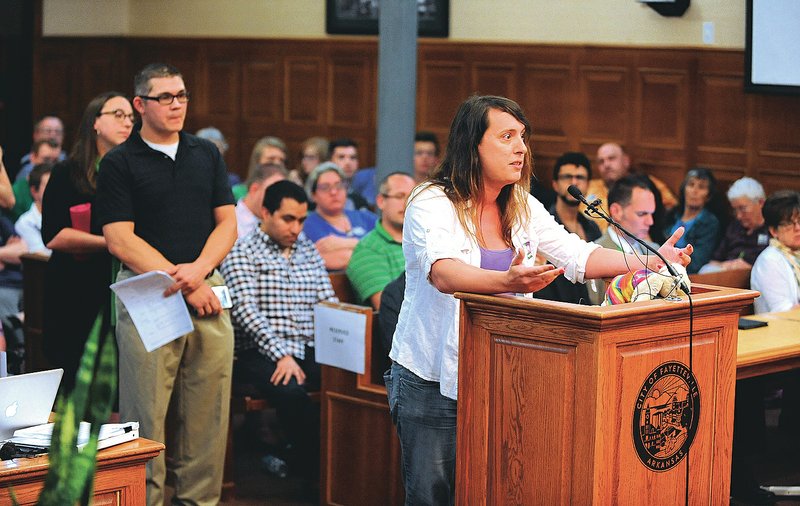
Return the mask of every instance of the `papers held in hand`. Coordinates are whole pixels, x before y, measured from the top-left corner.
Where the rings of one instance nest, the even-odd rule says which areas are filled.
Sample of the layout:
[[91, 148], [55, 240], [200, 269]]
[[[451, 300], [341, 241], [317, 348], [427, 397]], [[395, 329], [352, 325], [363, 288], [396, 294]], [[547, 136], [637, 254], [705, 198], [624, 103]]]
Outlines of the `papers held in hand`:
[[175, 280], [163, 271], [151, 271], [115, 283], [110, 286], [127, 310], [146, 350], [150, 352], [192, 331], [194, 327], [185, 302], [180, 291], [166, 297], [162, 296], [165, 290], [174, 284]]
[[[46, 453], [51, 443], [54, 423], [48, 423], [16, 430], [12, 438], [8, 440], [18, 446], [41, 449], [38, 453]], [[116, 424], [103, 424], [100, 429], [98, 440], [98, 449], [102, 449], [139, 438], [139, 422], [128, 422]], [[77, 447], [82, 448], [88, 444], [91, 425], [87, 422], [81, 422], [79, 428]]]

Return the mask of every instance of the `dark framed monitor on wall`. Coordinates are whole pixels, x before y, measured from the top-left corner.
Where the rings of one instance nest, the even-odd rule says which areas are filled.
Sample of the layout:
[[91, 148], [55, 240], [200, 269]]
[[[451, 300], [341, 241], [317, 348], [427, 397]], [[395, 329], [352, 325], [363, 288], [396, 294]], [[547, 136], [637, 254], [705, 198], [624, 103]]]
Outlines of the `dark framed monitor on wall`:
[[745, 91], [755, 93], [800, 94], [800, 0], [747, 0], [746, 17], [745, 80]]

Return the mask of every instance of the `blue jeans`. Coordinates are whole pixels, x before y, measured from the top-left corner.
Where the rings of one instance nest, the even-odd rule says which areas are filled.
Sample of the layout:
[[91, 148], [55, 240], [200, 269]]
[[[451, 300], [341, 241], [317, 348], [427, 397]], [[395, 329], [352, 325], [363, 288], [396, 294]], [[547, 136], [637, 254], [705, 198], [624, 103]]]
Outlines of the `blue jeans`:
[[400, 440], [402, 456], [402, 472], [404, 483], [406, 505], [454, 505], [455, 493], [454, 485], [456, 446], [456, 422], [457, 402], [440, 394], [440, 383], [424, 380], [399, 364], [394, 363], [384, 376], [386, 384], [391, 416]]

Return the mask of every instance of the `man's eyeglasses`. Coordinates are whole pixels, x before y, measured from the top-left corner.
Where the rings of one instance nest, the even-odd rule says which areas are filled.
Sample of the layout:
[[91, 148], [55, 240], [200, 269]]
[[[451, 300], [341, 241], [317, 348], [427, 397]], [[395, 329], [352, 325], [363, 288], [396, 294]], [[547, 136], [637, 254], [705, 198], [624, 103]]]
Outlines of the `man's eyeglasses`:
[[331, 192], [335, 190], [339, 190], [346, 191], [348, 187], [347, 183], [341, 181], [337, 183], [325, 183], [319, 184], [315, 187], [318, 191], [326, 193]]
[[795, 217], [794, 219], [786, 221], [779, 223], [779, 227], [791, 228], [800, 226], [800, 217]]
[[116, 120], [120, 122], [124, 122], [125, 118], [129, 120], [133, 123], [135, 118], [133, 113], [127, 114], [121, 109], [117, 109], [112, 111], [102, 111], [97, 114], [98, 117], [102, 115], [113, 115]]
[[390, 194], [385, 193], [381, 193], [381, 194], [384, 198], [393, 199], [398, 199], [403, 201], [407, 200], [409, 194], [405, 193], [400, 193], [392, 195]]
[[558, 177], [559, 180], [564, 181], [576, 180], [580, 182], [584, 182], [588, 180], [588, 177], [584, 175], [562, 174], [561, 173]]
[[189, 101], [189, 93], [185, 91], [182, 91], [177, 94], [163, 93], [157, 96], [149, 96], [139, 95], [139, 98], [146, 100], [157, 101], [161, 105], [167, 106], [172, 104], [175, 99], [177, 99], [179, 103], [184, 104]]

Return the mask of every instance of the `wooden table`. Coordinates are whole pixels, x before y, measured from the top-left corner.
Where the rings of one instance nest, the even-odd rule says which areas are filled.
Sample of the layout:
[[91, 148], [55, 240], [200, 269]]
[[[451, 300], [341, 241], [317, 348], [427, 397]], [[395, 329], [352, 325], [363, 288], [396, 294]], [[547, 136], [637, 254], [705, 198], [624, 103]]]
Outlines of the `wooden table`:
[[741, 379], [800, 368], [800, 309], [795, 309], [790, 311], [777, 313], [769, 313], [747, 316], [748, 319], [760, 320], [768, 322], [768, 326], [749, 330], [738, 330], [737, 368], [737, 379]]
[[[142, 438], [98, 451], [93, 502], [97, 505], [144, 505], [146, 501], [145, 465], [151, 458], [156, 457], [164, 448], [163, 444]], [[0, 504], [10, 504], [9, 486], [13, 488], [20, 505], [35, 505], [42, 488], [48, 469], [48, 456], [34, 458], [9, 460], [0, 462]]]

